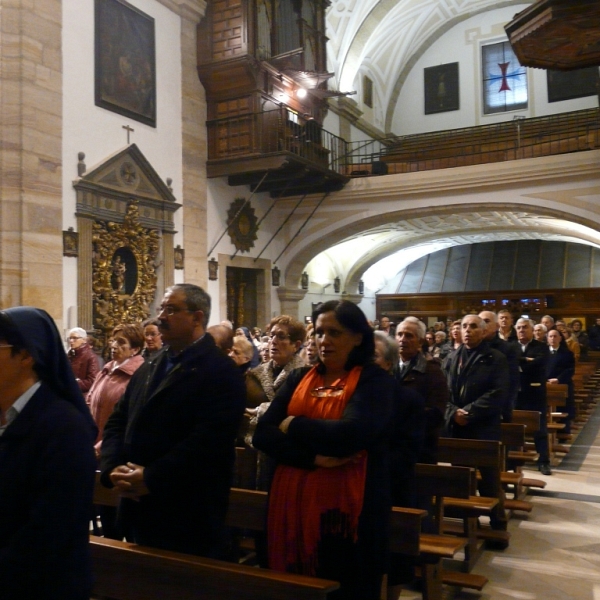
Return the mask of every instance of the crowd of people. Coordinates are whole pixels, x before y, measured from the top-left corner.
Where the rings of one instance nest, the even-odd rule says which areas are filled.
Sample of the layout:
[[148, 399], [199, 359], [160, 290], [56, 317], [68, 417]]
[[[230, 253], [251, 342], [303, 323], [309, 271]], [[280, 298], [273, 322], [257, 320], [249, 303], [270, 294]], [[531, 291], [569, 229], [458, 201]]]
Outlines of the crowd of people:
[[[391, 505], [430, 509], [431, 498], [419, 496], [415, 476], [416, 463], [436, 463], [439, 436], [499, 440], [502, 421], [510, 422], [514, 408], [540, 411], [542, 425], [535, 439], [541, 473], [551, 475], [546, 428], [546, 386], [569, 385], [568, 424], [574, 417], [572, 379], [576, 364], [591, 349], [600, 348], [600, 319], [586, 333], [580, 319], [568, 323], [546, 315], [537, 324], [524, 316], [515, 321], [509, 310], [466, 315], [460, 320], [437, 321], [429, 330], [421, 319], [409, 316], [396, 325], [385, 315], [378, 324], [369, 322], [357, 305], [347, 301], [329, 301], [317, 306], [308, 325], [287, 314], [273, 318], [263, 331], [224, 321], [209, 328], [211, 298], [198, 286], [179, 283], [166, 290], [156, 316], [140, 324], [120, 324], [111, 331], [108, 361], [101, 366], [82, 328], [69, 330], [66, 354], [52, 319], [38, 308], [0, 310], [0, 472], [11, 484], [0, 489], [0, 568], [6, 598], [88, 599], [91, 577], [87, 538], [96, 468], [102, 484], [120, 494], [119, 509], [100, 509], [103, 535], [159, 548], [214, 558], [226, 558], [229, 540], [225, 527], [228, 494], [235, 472], [235, 444], [256, 456], [250, 488], [270, 491], [266, 538], [256, 538], [261, 566], [340, 581], [337, 599], [377, 600], [385, 572], [391, 585], [399, 585], [414, 577], [412, 561], [401, 555], [387, 556], [387, 523]], [[498, 510], [490, 518], [491, 528], [506, 529], [506, 516]], [[490, 474], [482, 468], [479, 490], [485, 496], [491, 487]], [[30, 564], [42, 565], [32, 576]]]

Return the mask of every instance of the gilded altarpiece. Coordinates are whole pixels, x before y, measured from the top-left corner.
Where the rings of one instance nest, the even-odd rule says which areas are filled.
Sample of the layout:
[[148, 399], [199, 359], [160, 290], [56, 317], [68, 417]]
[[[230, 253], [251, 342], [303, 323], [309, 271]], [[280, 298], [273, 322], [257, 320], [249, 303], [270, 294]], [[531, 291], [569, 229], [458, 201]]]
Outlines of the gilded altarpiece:
[[95, 331], [97, 341], [104, 347], [113, 327], [119, 323], [139, 322], [149, 316], [159, 294], [174, 281], [174, 213], [179, 207], [168, 184], [163, 182], [134, 143], [87, 173], [81, 157], [79, 166], [80, 178], [73, 183], [77, 193], [77, 212], [79, 240], [78, 275], [78, 325], [89, 331]]

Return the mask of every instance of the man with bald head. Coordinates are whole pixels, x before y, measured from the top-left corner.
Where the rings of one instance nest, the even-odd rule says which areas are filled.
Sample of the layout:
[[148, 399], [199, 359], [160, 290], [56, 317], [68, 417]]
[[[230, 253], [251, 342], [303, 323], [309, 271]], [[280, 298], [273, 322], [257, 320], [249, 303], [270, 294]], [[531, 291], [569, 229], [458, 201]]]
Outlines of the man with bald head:
[[496, 313], [489, 311], [483, 311], [478, 315], [486, 324], [484, 339], [488, 344], [490, 348], [500, 351], [507, 359], [509, 368], [509, 389], [505, 404], [502, 411], [502, 422], [512, 422], [512, 414], [516, 401], [519, 389], [519, 368], [517, 352], [515, 346], [501, 339], [498, 333], [499, 325]]

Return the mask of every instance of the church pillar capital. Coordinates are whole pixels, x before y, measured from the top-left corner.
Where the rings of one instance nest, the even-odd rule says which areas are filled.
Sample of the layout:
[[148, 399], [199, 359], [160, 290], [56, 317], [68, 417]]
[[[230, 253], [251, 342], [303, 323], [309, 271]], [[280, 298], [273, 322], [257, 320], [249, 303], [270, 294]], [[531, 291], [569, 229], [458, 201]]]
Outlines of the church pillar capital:
[[307, 292], [308, 291], [296, 288], [292, 288], [278, 287], [277, 291], [280, 302], [281, 314], [287, 314], [298, 318], [299, 308], [299, 302], [304, 299]]
[[342, 300], [346, 300], [351, 302], [357, 304], [357, 305], [363, 300], [364, 296], [359, 294], [354, 294], [344, 293], [341, 298]]
[[199, 22], [205, 15], [207, 6], [207, 0], [173, 0], [179, 9], [179, 13], [182, 17], [195, 23]]

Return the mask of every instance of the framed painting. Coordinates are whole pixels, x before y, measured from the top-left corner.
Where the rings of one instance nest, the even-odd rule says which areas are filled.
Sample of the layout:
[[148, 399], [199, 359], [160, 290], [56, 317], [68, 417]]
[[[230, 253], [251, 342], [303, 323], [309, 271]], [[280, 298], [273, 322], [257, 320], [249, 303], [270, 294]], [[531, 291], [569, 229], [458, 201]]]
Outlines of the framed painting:
[[570, 71], [565, 71], [547, 70], [547, 77], [548, 103], [595, 95], [599, 93], [598, 85], [599, 77], [598, 67], [589, 67]]
[[458, 110], [459, 108], [459, 63], [455, 62], [437, 66], [424, 68], [424, 83], [425, 115], [430, 114]]
[[156, 128], [156, 71], [155, 48], [155, 23], [153, 18], [140, 11], [123, 0], [95, 0], [95, 105], [123, 115]]

